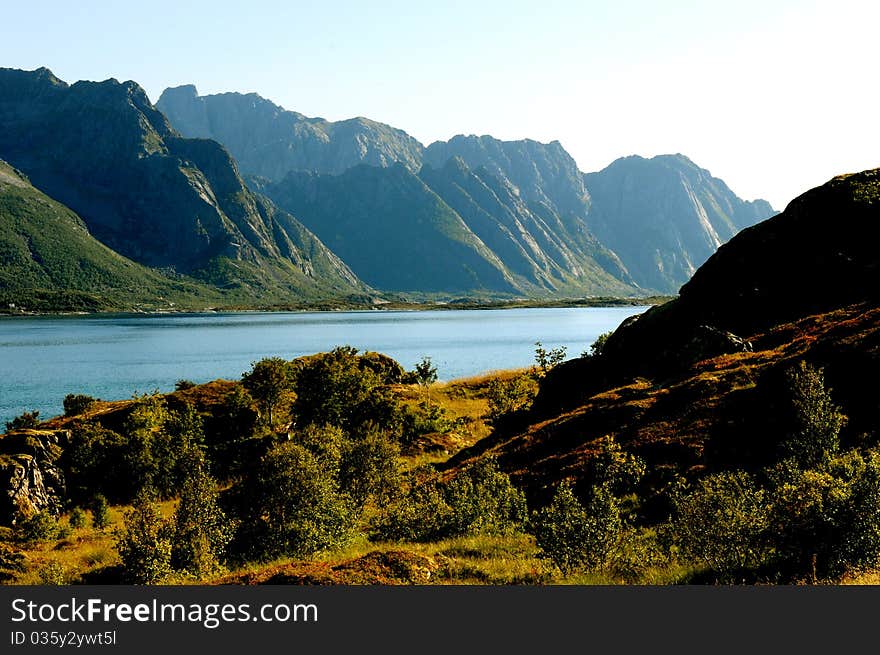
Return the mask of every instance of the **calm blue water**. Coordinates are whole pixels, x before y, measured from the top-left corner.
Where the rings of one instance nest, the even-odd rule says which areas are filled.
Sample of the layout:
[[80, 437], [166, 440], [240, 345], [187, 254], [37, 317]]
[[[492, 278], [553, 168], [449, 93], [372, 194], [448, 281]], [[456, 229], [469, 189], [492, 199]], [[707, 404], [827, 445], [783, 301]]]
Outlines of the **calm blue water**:
[[219, 378], [238, 379], [254, 361], [270, 356], [293, 358], [343, 345], [385, 353], [409, 369], [424, 356], [432, 357], [441, 379], [447, 380], [492, 370], [528, 366], [534, 361], [534, 341], [541, 341], [546, 348], [566, 346], [571, 357], [580, 355], [599, 334], [614, 329], [627, 317], [645, 310], [644, 306], [612, 308], [570, 308], [404, 312], [346, 312], [203, 314], [159, 316], [48, 317], [0, 317], [0, 432], [8, 419], [37, 408], [44, 419], [62, 413], [62, 399], [69, 393], [82, 393], [108, 400], [129, 398], [135, 393], [172, 390], [178, 378], [204, 382]]

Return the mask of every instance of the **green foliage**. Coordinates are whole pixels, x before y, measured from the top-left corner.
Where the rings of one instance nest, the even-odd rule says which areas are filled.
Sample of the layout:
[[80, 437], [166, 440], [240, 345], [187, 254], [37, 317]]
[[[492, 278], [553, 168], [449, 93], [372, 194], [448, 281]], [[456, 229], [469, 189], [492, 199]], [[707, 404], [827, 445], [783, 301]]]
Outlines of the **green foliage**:
[[421, 361], [416, 365], [413, 372], [417, 383], [425, 389], [425, 402], [430, 404], [430, 387], [438, 378], [437, 369], [430, 357], [423, 357]]
[[777, 557], [784, 568], [793, 574], [814, 578], [838, 575], [848, 570], [858, 570], [876, 566], [880, 553], [880, 455], [873, 453], [866, 456], [853, 450], [826, 462], [821, 468], [802, 470], [790, 466], [776, 481], [770, 513], [771, 534]]
[[274, 428], [278, 422], [285, 418], [284, 413], [290, 400], [293, 370], [289, 362], [279, 357], [274, 357], [263, 359], [252, 364], [252, 370], [242, 375], [242, 384], [256, 402], [264, 419], [270, 428]]
[[175, 384], [175, 390], [178, 391], [187, 390], [195, 387], [196, 383], [192, 382], [191, 380], [185, 379], [178, 379]]
[[136, 493], [132, 488], [126, 458], [126, 440], [121, 435], [94, 422], [84, 422], [75, 424], [69, 446], [64, 451], [65, 468], [67, 473], [70, 497], [75, 501], [83, 501], [89, 499], [96, 493], [105, 494], [116, 500], [129, 500]]
[[69, 394], [63, 399], [63, 404], [65, 416], [74, 416], [79, 415], [87, 411], [97, 400], [91, 396], [80, 394]]
[[242, 524], [237, 537], [236, 551], [246, 558], [269, 559], [281, 556], [309, 557], [322, 550], [344, 544], [349, 537], [356, 518], [351, 502], [339, 489], [334, 475], [324, 469], [319, 459], [308, 449], [296, 443], [288, 442], [272, 448], [242, 483], [237, 495], [237, 511]]
[[491, 458], [483, 458], [465, 468], [455, 476], [445, 485], [444, 492], [446, 502], [452, 510], [448, 523], [445, 527], [443, 536], [453, 536], [473, 534], [503, 534], [511, 532], [520, 526], [528, 518], [524, 493], [513, 485], [508, 475], [500, 471], [495, 460]]
[[254, 400], [242, 384], [236, 384], [223, 400], [222, 404], [207, 417], [205, 423], [206, 451], [214, 475], [221, 479], [236, 477], [263, 453], [264, 449], [260, 444], [261, 430], [258, 412], [253, 408]]
[[541, 556], [550, 560], [566, 575], [579, 570], [597, 570], [606, 566], [618, 543], [624, 528], [618, 501], [605, 484], [594, 487], [588, 505], [583, 505], [577, 497], [570, 482], [563, 482], [558, 487], [550, 504], [534, 513], [529, 526], [541, 551]]
[[180, 500], [173, 518], [173, 538], [171, 556], [172, 568], [200, 577], [214, 573], [221, 569], [226, 549], [234, 535], [234, 526], [220, 507], [216, 483], [210, 476], [204, 462], [193, 456], [181, 489]]
[[17, 536], [20, 541], [31, 543], [40, 543], [57, 539], [59, 537], [60, 527], [56, 517], [50, 512], [44, 509], [28, 517], [20, 522], [16, 527]]
[[293, 404], [293, 411], [297, 425], [304, 426], [310, 424], [338, 426], [348, 433], [360, 432], [366, 424], [373, 424], [376, 429], [400, 436], [403, 426], [403, 413], [399, 403], [388, 388], [382, 375], [375, 371], [368, 358], [359, 355], [356, 349], [345, 346], [314, 357], [303, 363], [295, 375], [295, 386], [296, 398]]
[[85, 511], [79, 507], [74, 507], [70, 513], [69, 522], [70, 527], [74, 529], [80, 529], [88, 526], [88, 517]]
[[110, 525], [109, 504], [105, 496], [98, 494], [92, 500], [90, 508], [92, 512], [92, 523], [95, 528], [99, 530], [103, 530]]
[[495, 460], [487, 459], [470, 465], [447, 482], [440, 481], [434, 472], [419, 470], [410, 475], [407, 493], [387, 508], [373, 523], [373, 539], [426, 541], [465, 535], [488, 534], [507, 534], [522, 526], [527, 514], [524, 494], [513, 485], [507, 475], [499, 471]]
[[6, 422], [6, 430], [9, 431], [27, 429], [36, 429], [39, 425], [39, 410], [35, 410], [31, 412], [25, 412], [11, 420]]
[[362, 438], [352, 439], [346, 443], [339, 463], [339, 477], [341, 489], [351, 497], [361, 507], [368, 499], [373, 498], [380, 506], [384, 506], [399, 493], [402, 478], [399, 446], [382, 433], [370, 429]]
[[684, 557], [708, 566], [714, 571], [725, 574], [757, 566], [762, 562], [766, 554], [763, 544], [764, 533], [769, 524], [767, 501], [764, 491], [756, 486], [751, 476], [744, 472], [725, 472], [702, 478], [689, 493], [678, 493], [675, 499], [676, 515], [673, 528], [676, 543]]
[[171, 566], [173, 527], [171, 523], [162, 516], [157, 506], [148, 492], [142, 491], [136, 498], [131, 509], [124, 515], [124, 527], [116, 536], [116, 545], [123, 566], [125, 581], [131, 584], [152, 584], [160, 582], [172, 572]]
[[640, 458], [623, 450], [622, 448], [612, 436], [605, 436], [599, 442], [599, 453], [590, 461], [591, 477], [594, 485], [606, 485], [614, 493], [618, 495], [632, 491], [644, 475], [646, 468], [644, 461]]
[[550, 370], [557, 365], [564, 361], [566, 354], [566, 347], [563, 346], [548, 350], [543, 347], [542, 343], [539, 341], [535, 343], [535, 361], [539, 376], [542, 377]]
[[840, 449], [839, 433], [845, 422], [846, 418], [832, 400], [830, 392], [825, 385], [823, 370], [800, 361], [797, 366], [787, 372], [795, 427], [787, 441], [782, 444], [786, 455], [795, 457], [801, 466], [807, 468], [813, 467], [834, 456]]
[[56, 561], [50, 561], [41, 567], [38, 571], [38, 576], [42, 585], [55, 586], [65, 585], [67, 582], [67, 573], [60, 563]]
[[602, 355], [606, 344], [609, 338], [612, 334], [611, 331], [600, 334], [590, 346], [589, 351], [582, 353], [582, 357], [598, 357]]
[[497, 422], [504, 417], [529, 408], [537, 395], [538, 387], [533, 377], [527, 374], [521, 374], [508, 378], [493, 378], [490, 382], [487, 390], [488, 406], [487, 416], [490, 421]]

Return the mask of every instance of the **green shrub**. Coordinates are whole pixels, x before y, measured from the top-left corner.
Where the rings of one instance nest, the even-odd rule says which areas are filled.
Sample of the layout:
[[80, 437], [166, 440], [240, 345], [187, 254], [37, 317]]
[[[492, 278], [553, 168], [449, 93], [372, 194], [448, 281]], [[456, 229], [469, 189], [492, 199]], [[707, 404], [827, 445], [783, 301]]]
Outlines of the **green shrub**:
[[175, 384], [175, 391], [181, 391], [191, 389], [198, 385], [194, 382], [187, 379], [178, 379]]
[[182, 486], [180, 500], [173, 518], [173, 538], [171, 556], [171, 563], [174, 569], [186, 572], [198, 577], [204, 576], [220, 570], [226, 554], [226, 549], [232, 539], [234, 532], [234, 526], [220, 507], [215, 481], [208, 474], [204, 463], [197, 458], [193, 458], [191, 469]]
[[256, 402], [264, 419], [270, 428], [274, 428], [277, 423], [285, 421], [291, 395], [293, 379], [293, 369], [290, 362], [278, 357], [263, 359], [252, 364], [252, 370], [242, 375], [242, 384]]
[[124, 527], [116, 536], [116, 545], [123, 566], [125, 581], [132, 584], [153, 584], [161, 581], [171, 573], [172, 539], [173, 529], [169, 521], [162, 517], [157, 506], [147, 492], [141, 492], [137, 497], [132, 507], [124, 516]]
[[20, 540], [26, 542], [38, 543], [55, 540], [59, 537], [60, 527], [56, 517], [50, 512], [45, 509], [30, 516], [19, 523], [17, 527], [17, 535]]
[[109, 504], [105, 496], [98, 493], [93, 499], [91, 503], [92, 519], [93, 526], [98, 530], [102, 530], [110, 525]]
[[550, 560], [566, 575], [579, 570], [599, 570], [606, 566], [619, 542], [623, 528], [623, 523], [618, 502], [606, 485], [594, 487], [587, 505], [582, 504], [575, 494], [572, 484], [566, 481], [559, 485], [550, 504], [535, 512], [530, 523], [530, 529], [541, 551], [540, 555]]
[[69, 522], [70, 527], [74, 529], [78, 529], [86, 527], [88, 523], [88, 517], [85, 511], [79, 507], [74, 507], [70, 513]]
[[272, 448], [245, 479], [236, 493], [238, 515], [241, 520], [236, 547], [238, 554], [248, 558], [269, 559], [281, 556], [308, 557], [322, 550], [344, 544], [350, 536], [356, 517], [350, 498], [340, 492], [336, 478], [322, 466], [320, 460], [306, 448], [294, 442], [287, 442]]
[[794, 457], [802, 468], [814, 467], [834, 456], [839, 451], [840, 445], [839, 435], [846, 418], [832, 400], [830, 392], [826, 387], [823, 370], [801, 361], [787, 373], [795, 427], [791, 435], [783, 444], [785, 454]]
[[764, 491], [756, 486], [751, 476], [744, 472], [725, 472], [702, 478], [689, 493], [678, 493], [675, 499], [676, 516], [673, 526], [675, 540], [683, 556], [689, 560], [701, 563], [722, 574], [755, 567], [762, 563], [767, 555], [762, 541], [769, 522], [767, 504]]
[[25, 429], [34, 429], [38, 427], [40, 422], [39, 417], [40, 412], [37, 410], [30, 412], [25, 412], [11, 420], [6, 422], [6, 430], [9, 431]]
[[69, 394], [63, 399], [63, 404], [65, 416], [74, 416], [82, 414], [90, 408], [98, 400], [90, 396], [79, 394]]
[[550, 370], [565, 360], [566, 352], [566, 347], [563, 346], [548, 350], [543, 347], [542, 343], [539, 341], [535, 343], [535, 356], [536, 372], [539, 377], [543, 377]]
[[496, 423], [504, 417], [529, 408], [537, 395], [538, 387], [534, 379], [529, 374], [522, 374], [506, 379], [492, 378], [487, 389], [488, 407], [487, 419]]
[[38, 574], [41, 584], [54, 586], [65, 585], [67, 582], [67, 573], [60, 563], [54, 561], [50, 561], [38, 570]]
[[384, 506], [399, 493], [402, 478], [399, 446], [382, 433], [374, 430], [369, 430], [366, 435], [359, 439], [350, 440], [345, 444], [339, 465], [339, 480], [342, 491], [350, 495], [357, 505], [362, 505], [372, 497], [380, 506]]

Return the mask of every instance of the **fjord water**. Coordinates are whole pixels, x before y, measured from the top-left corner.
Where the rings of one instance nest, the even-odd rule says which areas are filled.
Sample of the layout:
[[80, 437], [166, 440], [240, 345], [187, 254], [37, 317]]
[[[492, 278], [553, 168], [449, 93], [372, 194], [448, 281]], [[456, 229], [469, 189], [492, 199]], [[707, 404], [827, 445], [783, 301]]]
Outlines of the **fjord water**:
[[570, 357], [577, 357], [602, 333], [616, 328], [625, 318], [644, 311], [646, 307], [617, 307], [609, 308], [539, 308], [500, 310], [384, 311], [293, 313], [218, 313], [148, 316], [52, 317], [13, 317], [0, 319], [0, 432], [5, 422], [25, 411], [38, 410], [44, 419], [62, 413], [62, 400], [68, 393], [81, 393], [107, 400], [125, 399], [136, 393], [172, 390], [177, 379], [186, 379], [199, 383], [219, 378], [238, 379], [255, 361], [268, 356], [294, 357], [324, 351], [340, 345], [385, 353], [409, 369], [424, 356], [430, 356], [436, 365], [440, 379], [447, 380], [495, 370], [529, 366], [534, 360], [535, 341], [541, 341], [546, 348], [565, 346]]

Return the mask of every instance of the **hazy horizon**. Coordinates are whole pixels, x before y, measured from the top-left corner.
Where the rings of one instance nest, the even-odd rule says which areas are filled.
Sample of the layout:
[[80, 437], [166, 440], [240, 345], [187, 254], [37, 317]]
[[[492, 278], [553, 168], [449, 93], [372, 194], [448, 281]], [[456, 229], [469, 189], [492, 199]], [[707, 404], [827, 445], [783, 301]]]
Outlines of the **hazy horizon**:
[[744, 1], [734, 6], [716, 6], [691, 0], [672, 2], [547, 2], [538, 11], [524, 3], [448, 3], [428, 9], [403, 2], [363, 3], [340, 1], [318, 4], [262, 0], [244, 8], [229, 2], [153, 3], [151, 13], [98, 0], [67, 7], [42, 0], [5, 10], [6, 24], [17, 26], [0, 40], [0, 66], [30, 69], [45, 66], [67, 82], [114, 78], [139, 82], [154, 103], [165, 88], [193, 83], [203, 95], [224, 92], [255, 92], [287, 109], [333, 121], [361, 115], [404, 130], [425, 145], [460, 134], [488, 134], [504, 140], [528, 138], [545, 143], [558, 139], [585, 173], [602, 169], [620, 156], [682, 153], [727, 183], [741, 198], [766, 198], [780, 211], [794, 197], [838, 174], [880, 166], [880, 135], [862, 120], [880, 107], [880, 91], [873, 85], [874, 31], [880, 9], [867, 2]]

